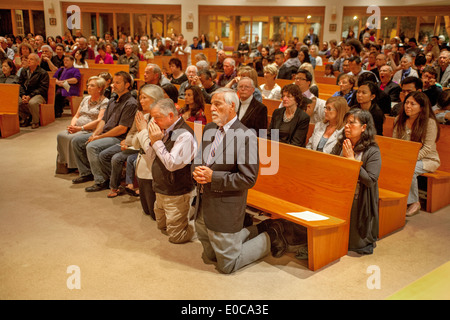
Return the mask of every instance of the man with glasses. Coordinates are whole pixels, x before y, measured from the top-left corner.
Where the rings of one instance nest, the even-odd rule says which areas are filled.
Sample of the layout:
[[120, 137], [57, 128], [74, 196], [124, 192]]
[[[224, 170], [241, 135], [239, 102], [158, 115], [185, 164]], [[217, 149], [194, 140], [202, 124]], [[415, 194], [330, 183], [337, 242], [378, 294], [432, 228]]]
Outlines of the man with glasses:
[[295, 84], [299, 87], [301, 92], [303, 96], [309, 99], [313, 102], [307, 106], [306, 113], [311, 117], [311, 123], [315, 123], [324, 119], [324, 109], [326, 101], [317, 97], [309, 90], [312, 80], [312, 74], [308, 70], [304, 69], [299, 69], [297, 73], [294, 78]]
[[423, 69], [422, 74], [423, 92], [427, 95], [431, 103], [431, 107], [436, 105], [440, 95], [443, 91], [442, 88], [436, 85], [437, 81], [437, 73], [435, 68], [431, 66], [427, 66]]
[[410, 93], [413, 92], [418, 91], [422, 91], [423, 85], [422, 80], [416, 77], [410, 76], [411, 77], [406, 77], [401, 83], [401, 91], [399, 95], [400, 101], [402, 101], [398, 103], [394, 106], [393, 106], [389, 115], [394, 117], [398, 115], [406, 96]]
[[256, 130], [256, 135], [259, 136], [259, 129], [267, 129], [267, 119], [268, 113], [267, 108], [265, 105], [254, 98], [253, 94], [255, 90], [255, 86], [252, 79], [246, 77], [242, 77], [238, 83], [237, 92], [240, 98], [239, 105], [237, 110], [237, 114], [238, 118], [242, 124], [244, 124], [247, 128]]

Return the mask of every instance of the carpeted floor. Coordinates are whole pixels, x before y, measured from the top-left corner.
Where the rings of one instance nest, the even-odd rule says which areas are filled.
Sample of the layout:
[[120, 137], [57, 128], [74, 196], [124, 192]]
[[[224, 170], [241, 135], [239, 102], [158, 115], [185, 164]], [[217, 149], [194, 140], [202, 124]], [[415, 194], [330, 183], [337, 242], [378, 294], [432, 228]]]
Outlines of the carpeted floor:
[[[92, 183], [74, 185], [70, 182], [76, 175], [55, 175], [56, 134], [65, 128], [71, 118], [66, 115], [50, 125], [34, 130], [23, 127], [20, 134], [0, 141], [1, 180], [0, 195], [0, 299], [172, 299], [230, 299], [234, 300], [247, 299], [268, 300], [277, 299], [384, 299], [417, 279], [450, 260], [450, 206], [432, 214], [424, 212], [408, 219], [403, 229], [379, 241], [374, 255], [362, 256], [350, 254], [315, 272], [308, 270], [305, 262], [288, 255], [278, 259], [270, 257], [248, 266], [234, 274], [226, 275], [218, 273], [213, 264], [205, 264], [201, 258], [202, 248], [198, 240], [181, 246], [169, 243], [166, 236], [157, 230], [155, 222], [143, 214], [138, 200], [127, 195], [108, 200], [106, 191], [90, 194], [83, 190]], [[374, 274], [379, 275], [380, 288], [370, 288]], [[80, 289], [68, 289], [80, 283]]]

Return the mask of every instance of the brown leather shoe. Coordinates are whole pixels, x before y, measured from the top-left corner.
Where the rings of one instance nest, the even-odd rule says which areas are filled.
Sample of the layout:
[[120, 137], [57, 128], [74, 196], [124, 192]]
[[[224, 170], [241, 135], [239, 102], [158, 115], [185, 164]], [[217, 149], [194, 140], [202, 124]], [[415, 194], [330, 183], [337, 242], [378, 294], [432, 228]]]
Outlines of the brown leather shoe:
[[31, 129], [35, 129], [39, 128], [39, 124], [38, 123], [34, 123], [32, 124], [31, 125]]

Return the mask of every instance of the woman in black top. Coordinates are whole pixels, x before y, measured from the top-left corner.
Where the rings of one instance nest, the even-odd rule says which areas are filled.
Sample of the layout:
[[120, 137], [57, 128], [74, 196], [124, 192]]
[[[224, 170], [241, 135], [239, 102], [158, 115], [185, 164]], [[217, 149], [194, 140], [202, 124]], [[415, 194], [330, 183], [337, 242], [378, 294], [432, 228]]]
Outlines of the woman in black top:
[[374, 123], [376, 130], [376, 135], [383, 135], [383, 124], [385, 117], [383, 112], [380, 108], [377, 103], [378, 93], [378, 86], [373, 82], [366, 82], [359, 86], [356, 95], [357, 103], [351, 108], [359, 108], [364, 110], [369, 111], [373, 118]]
[[310, 119], [309, 115], [305, 112], [308, 102], [306, 98], [302, 96], [301, 91], [297, 85], [293, 84], [290, 84], [283, 87], [281, 91], [283, 104], [282, 108], [277, 109], [273, 112], [271, 121], [268, 132], [268, 139], [277, 140], [280, 142], [286, 143], [302, 147], [305, 147], [307, 134], [308, 132]]
[[355, 108], [351, 108], [344, 118], [344, 133], [338, 140], [331, 153], [336, 155], [340, 155], [346, 158], [362, 161], [351, 212], [349, 235], [349, 250], [354, 251], [360, 254], [372, 254], [378, 235], [379, 216], [378, 215], [378, 203], [379, 199], [378, 188], [378, 179], [381, 168], [381, 156], [379, 148], [375, 140], [375, 129], [372, 116], [368, 111]]

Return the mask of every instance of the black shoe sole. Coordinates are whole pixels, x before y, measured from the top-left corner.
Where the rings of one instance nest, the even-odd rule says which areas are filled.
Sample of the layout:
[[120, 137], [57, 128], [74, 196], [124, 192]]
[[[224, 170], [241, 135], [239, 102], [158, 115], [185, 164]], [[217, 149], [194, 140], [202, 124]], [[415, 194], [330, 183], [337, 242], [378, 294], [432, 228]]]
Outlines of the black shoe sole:
[[79, 184], [94, 180], [94, 178], [91, 174], [90, 176], [79, 177], [75, 179], [72, 180], [72, 183], [75, 184]]

